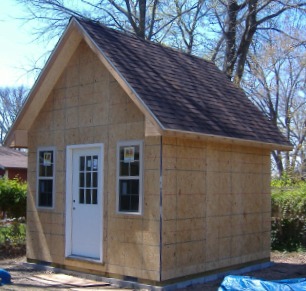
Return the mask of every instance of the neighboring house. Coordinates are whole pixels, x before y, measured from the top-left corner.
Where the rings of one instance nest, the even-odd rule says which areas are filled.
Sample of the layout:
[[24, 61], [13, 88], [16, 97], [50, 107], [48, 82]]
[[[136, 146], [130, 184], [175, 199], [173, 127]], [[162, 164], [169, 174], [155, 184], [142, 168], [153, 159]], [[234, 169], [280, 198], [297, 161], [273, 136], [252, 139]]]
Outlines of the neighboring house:
[[48, 263], [54, 266], [160, 286], [248, 265], [256, 265], [270, 260], [270, 153], [272, 149], [291, 150], [291, 145], [245, 96], [213, 63], [113, 30], [92, 22], [72, 19], [40, 76], [6, 139], [6, 145], [29, 148], [27, 231], [27, 258], [29, 262]]
[[6, 176], [9, 179], [19, 178], [22, 182], [27, 180], [27, 153], [19, 151], [6, 147], [0, 146], [0, 177]]

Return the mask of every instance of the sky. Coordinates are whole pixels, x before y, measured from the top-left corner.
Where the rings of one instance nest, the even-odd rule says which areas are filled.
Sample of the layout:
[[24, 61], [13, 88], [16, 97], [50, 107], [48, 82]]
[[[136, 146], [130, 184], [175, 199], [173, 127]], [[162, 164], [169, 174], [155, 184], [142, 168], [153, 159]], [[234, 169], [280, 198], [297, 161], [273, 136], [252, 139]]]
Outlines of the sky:
[[25, 25], [25, 22], [16, 18], [24, 16], [25, 11], [23, 7], [14, 0], [1, 0], [0, 3], [0, 87], [9, 87], [23, 85], [31, 87], [35, 81], [36, 77], [33, 73], [27, 73], [27, 69], [33, 66], [35, 60], [39, 59], [42, 56], [46, 49], [44, 45], [38, 41], [34, 41], [34, 37], [30, 25]]

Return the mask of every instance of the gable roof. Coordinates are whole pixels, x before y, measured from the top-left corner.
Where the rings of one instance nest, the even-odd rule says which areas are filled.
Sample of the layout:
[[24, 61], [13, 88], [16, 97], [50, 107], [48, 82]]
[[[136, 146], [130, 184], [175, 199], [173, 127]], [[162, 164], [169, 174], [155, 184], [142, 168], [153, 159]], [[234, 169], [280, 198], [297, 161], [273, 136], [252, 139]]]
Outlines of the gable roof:
[[[238, 88], [211, 62], [138, 38], [133, 35], [122, 33], [91, 21], [72, 18], [68, 27], [41, 76], [42, 81], [37, 84], [29, 98], [33, 104], [35, 94], [39, 96], [39, 86], [44, 86], [52, 69], [61, 53], [65, 55], [65, 43], [69, 43], [71, 36], [76, 30], [79, 34], [75, 39], [75, 44], [84, 39], [127, 92], [141, 110], [147, 114], [162, 134], [182, 133], [250, 141], [270, 145], [275, 148], [290, 149], [291, 145], [280, 133], [276, 127], [272, 125], [245, 95], [242, 90]], [[30, 114], [25, 113], [23, 118], [29, 118]], [[15, 129], [21, 129], [20, 125]]]
[[27, 160], [28, 162], [27, 154], [23, 152], [14, 150], [6, 147], [0, 146], [0, 168], [19, 168], [26, 169], [27, 167]]

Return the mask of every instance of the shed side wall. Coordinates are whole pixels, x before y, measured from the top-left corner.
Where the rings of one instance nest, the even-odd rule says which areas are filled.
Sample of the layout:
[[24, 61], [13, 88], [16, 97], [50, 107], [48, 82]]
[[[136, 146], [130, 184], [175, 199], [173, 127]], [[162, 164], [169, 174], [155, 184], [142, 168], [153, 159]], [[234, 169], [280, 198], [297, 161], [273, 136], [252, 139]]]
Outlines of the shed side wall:
[[175, 138], [163, 138], [163, 217], [162, 264], [162, 280], [167, 280], [188, 275], [221, 270], [225, 268], [259, 260], [269, 260], [270, 252], [270, 156], [269, 151], [256, 148], [197, 141]]

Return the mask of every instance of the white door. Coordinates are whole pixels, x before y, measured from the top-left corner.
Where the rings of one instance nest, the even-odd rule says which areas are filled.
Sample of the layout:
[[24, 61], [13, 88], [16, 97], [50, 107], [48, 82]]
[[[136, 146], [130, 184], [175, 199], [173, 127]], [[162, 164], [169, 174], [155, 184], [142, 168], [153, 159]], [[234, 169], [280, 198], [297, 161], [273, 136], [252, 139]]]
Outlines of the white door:
[[68, 213], [70, 208], [71, 219], [68, 225], [68, 229], [71, 239], [68, 239], [68, 255], [97, 260], [102, 260], [102, 231], [103, 227], [102, 222], [102, 203], [103, 199], [102, 190], [103, 164], [103, 150], [102, 146], [93, 146], [87, 147], [73, 147], [69, 152], [70, 156], [71, 168], [70, 181], [71, 185], [70, 189], [72, 193], [66, 198], [71, 200], [66, 202], [71, 206], [67, 207]]

